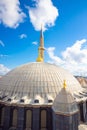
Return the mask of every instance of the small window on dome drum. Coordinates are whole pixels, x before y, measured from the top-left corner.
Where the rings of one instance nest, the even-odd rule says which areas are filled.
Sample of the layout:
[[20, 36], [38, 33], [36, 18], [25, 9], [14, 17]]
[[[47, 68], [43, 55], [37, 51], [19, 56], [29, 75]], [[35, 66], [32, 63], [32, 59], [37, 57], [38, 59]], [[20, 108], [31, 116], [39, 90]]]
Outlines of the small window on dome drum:
[[8, 101], [12, 101], [12, 99], [10, 98], [8, 98]]
[[39, 100], [35, 99], [37, 100], [34, 100], [34, 103], [39, 103]]
[[20, 102], [23, 103], [24, 101], [24, 99], [20, 99]]
[[48, 103], [52, 103], [54, 101], [50, 99], [49, 98]]

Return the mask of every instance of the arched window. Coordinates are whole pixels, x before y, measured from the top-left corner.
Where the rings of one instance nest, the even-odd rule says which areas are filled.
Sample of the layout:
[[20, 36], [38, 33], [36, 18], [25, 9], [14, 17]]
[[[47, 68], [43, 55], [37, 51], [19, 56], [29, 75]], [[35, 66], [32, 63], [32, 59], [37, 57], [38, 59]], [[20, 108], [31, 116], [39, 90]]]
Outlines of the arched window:
[[32, 111], [31, 110], [27, 110], [26, 113], [26, 129], [29, 128], [31, 129], [32, 127]]
[[47, 114], [46, 110], [42, 110], [41, 113], [41, 130], [45, 128], [46, 128], [47, 116]]
[[39, 100], [37, 99], [33, 101], [35, 102], [33, 103], [39, 103]]
[[12, 123], [12, 127], [17, 127], [17, 122], [18, 114], [17, 109], [14, 109], [13, 112]]
[[3, 108], [5, 107], [1, 108], [0, 113], [0, 126], [3, 126], [4, 124], [4, 118], [5, 108]]

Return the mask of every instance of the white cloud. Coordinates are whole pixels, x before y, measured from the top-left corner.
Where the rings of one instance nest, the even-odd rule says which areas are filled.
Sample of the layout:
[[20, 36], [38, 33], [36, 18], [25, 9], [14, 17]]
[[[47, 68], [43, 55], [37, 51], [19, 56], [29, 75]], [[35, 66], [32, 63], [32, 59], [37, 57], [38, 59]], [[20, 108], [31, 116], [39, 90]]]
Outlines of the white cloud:
[[7, 55], [0, 54], [0, 58], [5, 57], [9, 56]]
[[19, 23], [23, 22], [23, 21], [26, 16], [22, 11], [20, 8], [20, 4], [19, 0], [0, 0], [0, 23], [2, 23], [6, 26], [12, 28], [16, 28], [19, 24]]
[[27, 38], [27, 35], [26, 34], [22, 34], [18, 37], [21, 39]]
[[32, 44], [37, 45], [38, 43], [39, 42], [36, 41], [32, 42]]
[[67, 47], [61, 54], [62, 58], [59, 57], [54, 54], [55, 47], [51, 47], [47, 48], [47, 51], [51, 60], [51, 61], [49, 62], [54, 63], [58, 65], [60, 65], [73, 73], [73, 74], [78, 75], [82, 75], [87, 76], [87, 50], [86, 46], [87, 44], [87, 40], [85, 39], [81, 39], [83, 40], [77, 40], [71, 47]]
[[48, 47], [50, 48], [46, 49], [48, 53], [50, 58], [51, 58], [52, 62], [56, 64], [58, 63], [59, 64], [63, 64], [63, 60], [54, 54], [55, 48], [56, 47]]
[[30, 20], [33, 25], [35, 29], [36, 30], [40, 30], [41, 28], [41, 23], [43, 26], [43, 30], [46, 30], [48, 26], [49, 27], [56, 25], [55, 24], [55, 20], [57, 19], [58, 15], [59, 15], [58, 10], [53, 4], [51, 0], [34, 0], [35, 4], [35, 6], [33, 7], [29, 7], [28, 10], [29, 8], [29, 12]]
[[5, 66], [2, 64], [0, 64], [0, 75], [3, 75], [10, 71], [10, 69], [9, 69]]
[[0, 40], [0, 45], [4, 47], [5, 46], [3, 42]]
[[87, 42], [86, 44], [87, 40], [85, 39], [83, 39], [79, 41], [78, 39], [73, 45], [73, 46], [66, 48], [66, 49], [62, 54], [63, 58], [67, 61], [68, 60], [71, 64], [72, 62], [76, 64], [83, 63], [87, 63], [87, 59], [86, 61], [87, 57], [87, 49], [82, 47], [84, 46], [82, 45], [87, 44]]

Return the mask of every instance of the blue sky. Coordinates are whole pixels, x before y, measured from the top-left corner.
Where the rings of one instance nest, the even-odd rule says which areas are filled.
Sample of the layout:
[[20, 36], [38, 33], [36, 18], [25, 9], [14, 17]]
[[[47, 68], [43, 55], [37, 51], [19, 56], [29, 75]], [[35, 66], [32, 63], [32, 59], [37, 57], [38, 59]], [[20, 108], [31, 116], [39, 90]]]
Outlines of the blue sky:
[[41, 24], [43, 25], [44, 35], [45, 49], [46, 47], [45, 54], [45, 62], [53, 63], [59, 65], [72, 72], [73, 74], [78, 75], [87, 75], [87, 22], [87, 0], [19, 0], [2, 0], [4, 1], [0, 1], [0, 74], [4, 74], [10, 70], [22, 64], [24, 64], [28, 62], [35, 62], [38, 54], [38, 47], [39, 43], [40, 33]]

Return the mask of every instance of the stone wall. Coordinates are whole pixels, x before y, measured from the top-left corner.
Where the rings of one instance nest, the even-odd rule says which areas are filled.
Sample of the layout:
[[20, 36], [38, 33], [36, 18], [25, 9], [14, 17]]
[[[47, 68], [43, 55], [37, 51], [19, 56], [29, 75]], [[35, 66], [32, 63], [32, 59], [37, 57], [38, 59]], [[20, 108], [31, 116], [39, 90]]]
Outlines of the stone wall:
[[[41, 119], [40, 121], [41, 117], [41, 112], [42, 110], [46, 110], [46, 115], [47, 113], [46, 118], [46, 129], [48, 130], [52, 130], [52, 111], [51, 107], [35, 107], [37, 108], [33, 107], [26, 107], [10, 106], [1, 106], [0, 109], [3, 107], [5, 108], [4, 115], [4, 119], [3, 126], [0, 125], [0, 130], [26, 130], [26, 114], [27, 110], [31, 110], [32, 112], [32, 117], [31, 122], [32, 120], [31, 130], [41, 130]], [[17, 111], [17, 125], [16, 127], [12, 126], [13, 114], [14, 109], [18, 110]], [[1, 116], [1, 112], [0, 115]], [[0, 118], [1, 120], [1, 117]]]

